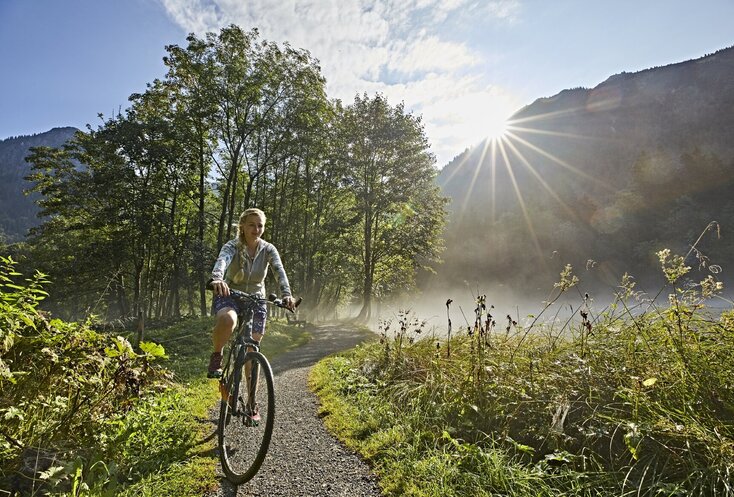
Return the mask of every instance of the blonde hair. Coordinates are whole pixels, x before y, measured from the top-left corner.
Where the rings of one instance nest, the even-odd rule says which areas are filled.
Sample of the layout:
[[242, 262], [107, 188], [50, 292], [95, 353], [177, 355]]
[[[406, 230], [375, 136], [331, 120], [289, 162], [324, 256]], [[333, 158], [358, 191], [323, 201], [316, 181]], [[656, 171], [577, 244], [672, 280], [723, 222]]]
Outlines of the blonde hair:
[[237, 227], [237, 237], [243, 245], [245, 242], [244, 235], [240, 228], [246, 221], [247, 218], [252, 215], [256, 215], [261, 218], [264, 225], [266, 222], [266, 217], [265, 213], [261, 210], [257, 208], [247, 208], [240, 216], [239, 221]]

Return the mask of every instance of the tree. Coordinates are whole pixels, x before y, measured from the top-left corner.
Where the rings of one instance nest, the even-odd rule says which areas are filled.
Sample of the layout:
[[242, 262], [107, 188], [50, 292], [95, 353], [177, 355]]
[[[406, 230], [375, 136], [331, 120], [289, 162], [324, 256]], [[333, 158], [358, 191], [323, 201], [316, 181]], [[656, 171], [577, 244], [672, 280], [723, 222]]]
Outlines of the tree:
[[[156, 81], [144, 95], [134, 95], [131, 108], [88, 133], [79, 133], [70, 145], [61, 151], [38, 149], [32, 154], [34, 190], [43, 193], [41, 214], [49, 218], [35, 233], [34, 244], [40, 252], [53, 247], [50, 259], [57, 263], [49, 272], [53, 279], [73, 277], [77, 280], [65, 288], [65, 296], [70, 303], [85, 301], [89, 305], [111, 295], [116, 296], [118, 312], [123, 315], [140, 312], [178, 314], [180, 279], [186, 270], [181, 263], [188, 225], [181, 221], [187, 218], [195, 179], [178, 159], [182, 153], [171, 119], [169, 92]], [[87, 278], [96, 284], [89, 286], [79, 284]], [[87, 292], [86, 299], [78, 299], [83, 292]]]
[[173, 108], [175, 124], [184, 153], [180, 159], [187, 163], [197, 177], [194, 201], [196, 205], [196, 217], [195, 234], [188, 247], [193, 264], [199, 297], [198, 301], [199, 311], [202, 316], [207, 315], [206, 288], [206, 262], [213, 257], [205, 239], [209, 225], [206, 207], [207, 199], [212, 193], [208, 180], [215, 160], [214, 152], [217, 142], [214, 125], [217, 110], [216, 103], [216, 93], [213, 83], [214, 61], [206, 55], [206, 43], [189, 36], [189, 49], [183, 49], [175, 45], [166, 47], [169, 56], [164, 57], [164, 62], [168, 68], [165, 83], [170, 90], [175, 103]]
[[208, 120], [217, 148], [212, 154], [219, 168], [220, 184], [218, 188], [222, 201], [218, 220], [217, 247], [230, 237], [235, 214], [251, 204], [254, 183], [271, 168], [293, 156], [294, 131], [303, 113], [316, 112], [325, 104], [324, 80], [317, 65], [308, 52], [260, 40], [256, 29], [247, 32], [233, 25], [222, 29], [218, 35], [209, 32], [203, 40], [191, 35], [187, 38], [189, 45], [185, 49], [175, 46], [167, 47], [170, 55], [166, 60], [171, 82], [178, 86], [182, 94], [195, 95], [212, 114]]
[[355, 231], [352, 240], [352, 252], [356, 257], [361, 283], [362, 308], [357, 319], [364, 320], [370, 318], [372, 299], [377, 288], [384, 294], [413, 283], [416, 269], [435, 261], [441, 248], [437, 240], [445, 218], [445, 200], [440, 197], [435, 181], [434, 157], [428, 150], [429, 146], [420, 118], [405, 112], [404, 105], [390, 106], [384, 96], [377, 94], [372, 98], [357, 95], [352, 105], [342, 110], [340, 115], [339, 158], [345, 165], [346, 179], [355, 201], [352, 209]]

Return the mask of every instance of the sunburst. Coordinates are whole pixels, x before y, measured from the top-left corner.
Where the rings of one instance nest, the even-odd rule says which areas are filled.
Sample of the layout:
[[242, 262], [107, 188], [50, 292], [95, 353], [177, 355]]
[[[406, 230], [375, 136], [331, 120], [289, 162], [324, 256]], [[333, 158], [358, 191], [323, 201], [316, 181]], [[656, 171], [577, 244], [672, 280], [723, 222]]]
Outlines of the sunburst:
[[[487, 188], [490, 212], [492, 222], [496, 222], [496, 200], [498, 159], [503, 162], [529, 235], [539, 260], [544, 261], [543, 250], [532, 220], [522, 187], [515, 170], [518, 166], [528, 171], [533, 179], [539, 184], [570, 218], [579, 221], [579, 216], [552, 187], [547, 174], [554, 174], [546, 170], [543, 174], [533, 165], [530, 156], [537, 155], [544, 157], [559, 169], [593, 183], [605, 190], [613, 190], [612, 186], [587, 172], [555, 155], [526, 139], [532, 135], [547, 135], [572, 140], [599, 139], [594, 137], [533, 127], [533, 120], [545, 120], [570, 112], [569, 110], [513, 120], [497, 120], [486, 123], [486, 138], [481, 145], [481, 154], [467, 153], [448, 178], [448, 183], [459, 170], [475, 165], [469, 173], [471, 177], [468, 188], [458, 213], [460, 218], [469, 210], [472, 194], [476, 189]], [[479, 185], [480, 172], [483, 166], [489, 166], [489, 185]], [[534, 152], [529, 155], [525, 152]]]

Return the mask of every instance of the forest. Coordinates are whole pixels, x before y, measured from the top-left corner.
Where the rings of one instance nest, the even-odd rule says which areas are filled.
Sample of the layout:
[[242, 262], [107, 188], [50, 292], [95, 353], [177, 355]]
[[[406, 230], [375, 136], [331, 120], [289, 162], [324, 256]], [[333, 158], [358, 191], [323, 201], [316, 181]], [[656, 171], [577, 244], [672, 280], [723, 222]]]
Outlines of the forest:
[[35, 269], [49, 276], [47, 308], [60, 317], [72, 319], [92, 314], [107, 322], [141, 313], [149, 319], [209, 314], [205, 285], [220, 246], [234, 237], [239, 214], [250, 205], [263, 209], [268, 217], [265, 238], [279, 248], [295, 292], [304, 297], [304, 310], [313, 318], [339, 317], [352, 304], [360, 319], [370, 318], [372, 303], [414, 288], [417, 270], [431, 266], [439, 258], [446, 203], [435, 182], [436, 169], [420, 117], [409, 114], [401, 103], [391, 105], [382, 94], [356, 96], [351, 104], [328, 99], [318, 63], [308, 52], [261, 39], [256, 29], [248, 31], [233, 25], [200, 38], [190, 34], [187, 46], [166, 46], [166, 74], [148, 84], [144, 92], [131, 95], [129, 107], [78, 134], [62, 148], [34, 147], [27, 160], [31, 165], [29, 194], [38, 194], [42, 220], [25, 241], [0, 247], [2, 252], [20, 262], [20, 270], [30, 275]]

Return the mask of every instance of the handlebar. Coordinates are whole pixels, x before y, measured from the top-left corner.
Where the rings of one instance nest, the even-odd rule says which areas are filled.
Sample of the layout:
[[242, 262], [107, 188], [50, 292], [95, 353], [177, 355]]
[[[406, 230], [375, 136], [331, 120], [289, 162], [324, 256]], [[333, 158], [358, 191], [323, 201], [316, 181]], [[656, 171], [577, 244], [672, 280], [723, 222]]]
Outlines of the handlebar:
[[[230, 295], [239, 300], [244, 301], [255, 301], [268, 303], [287, 310], [291, 312], [295, 312], [290, 309], [284, 304], [282, 299], [278, 299], [275, 294], [270, 294], [266, 300], [256, 295], [250, 294], [231, 288], [229, 288]], [[302, 302], [302, 297], [298, 297], [295, 301], [294, 308], [297, 308]], [[212, 284], [212, 280], [208, 280], [206, 287], [210, 290], [213, 290]]]
[[[272, 304], [285, 309], [289, 310], [291, 312], [295, 312], [287, 308], [283, 303], [282, 299], [278, 299], [275, 294], [269, 294], [267, 301]], [[297, 297], [294, 302], [294, 308], [296, 308], [300, 305], [302, 301], [302, 297]], [[250, 295], [243, 292], [240, 292], [237, 290], [230, 289], [230, 292], [236, 292], [245, 295]]]

